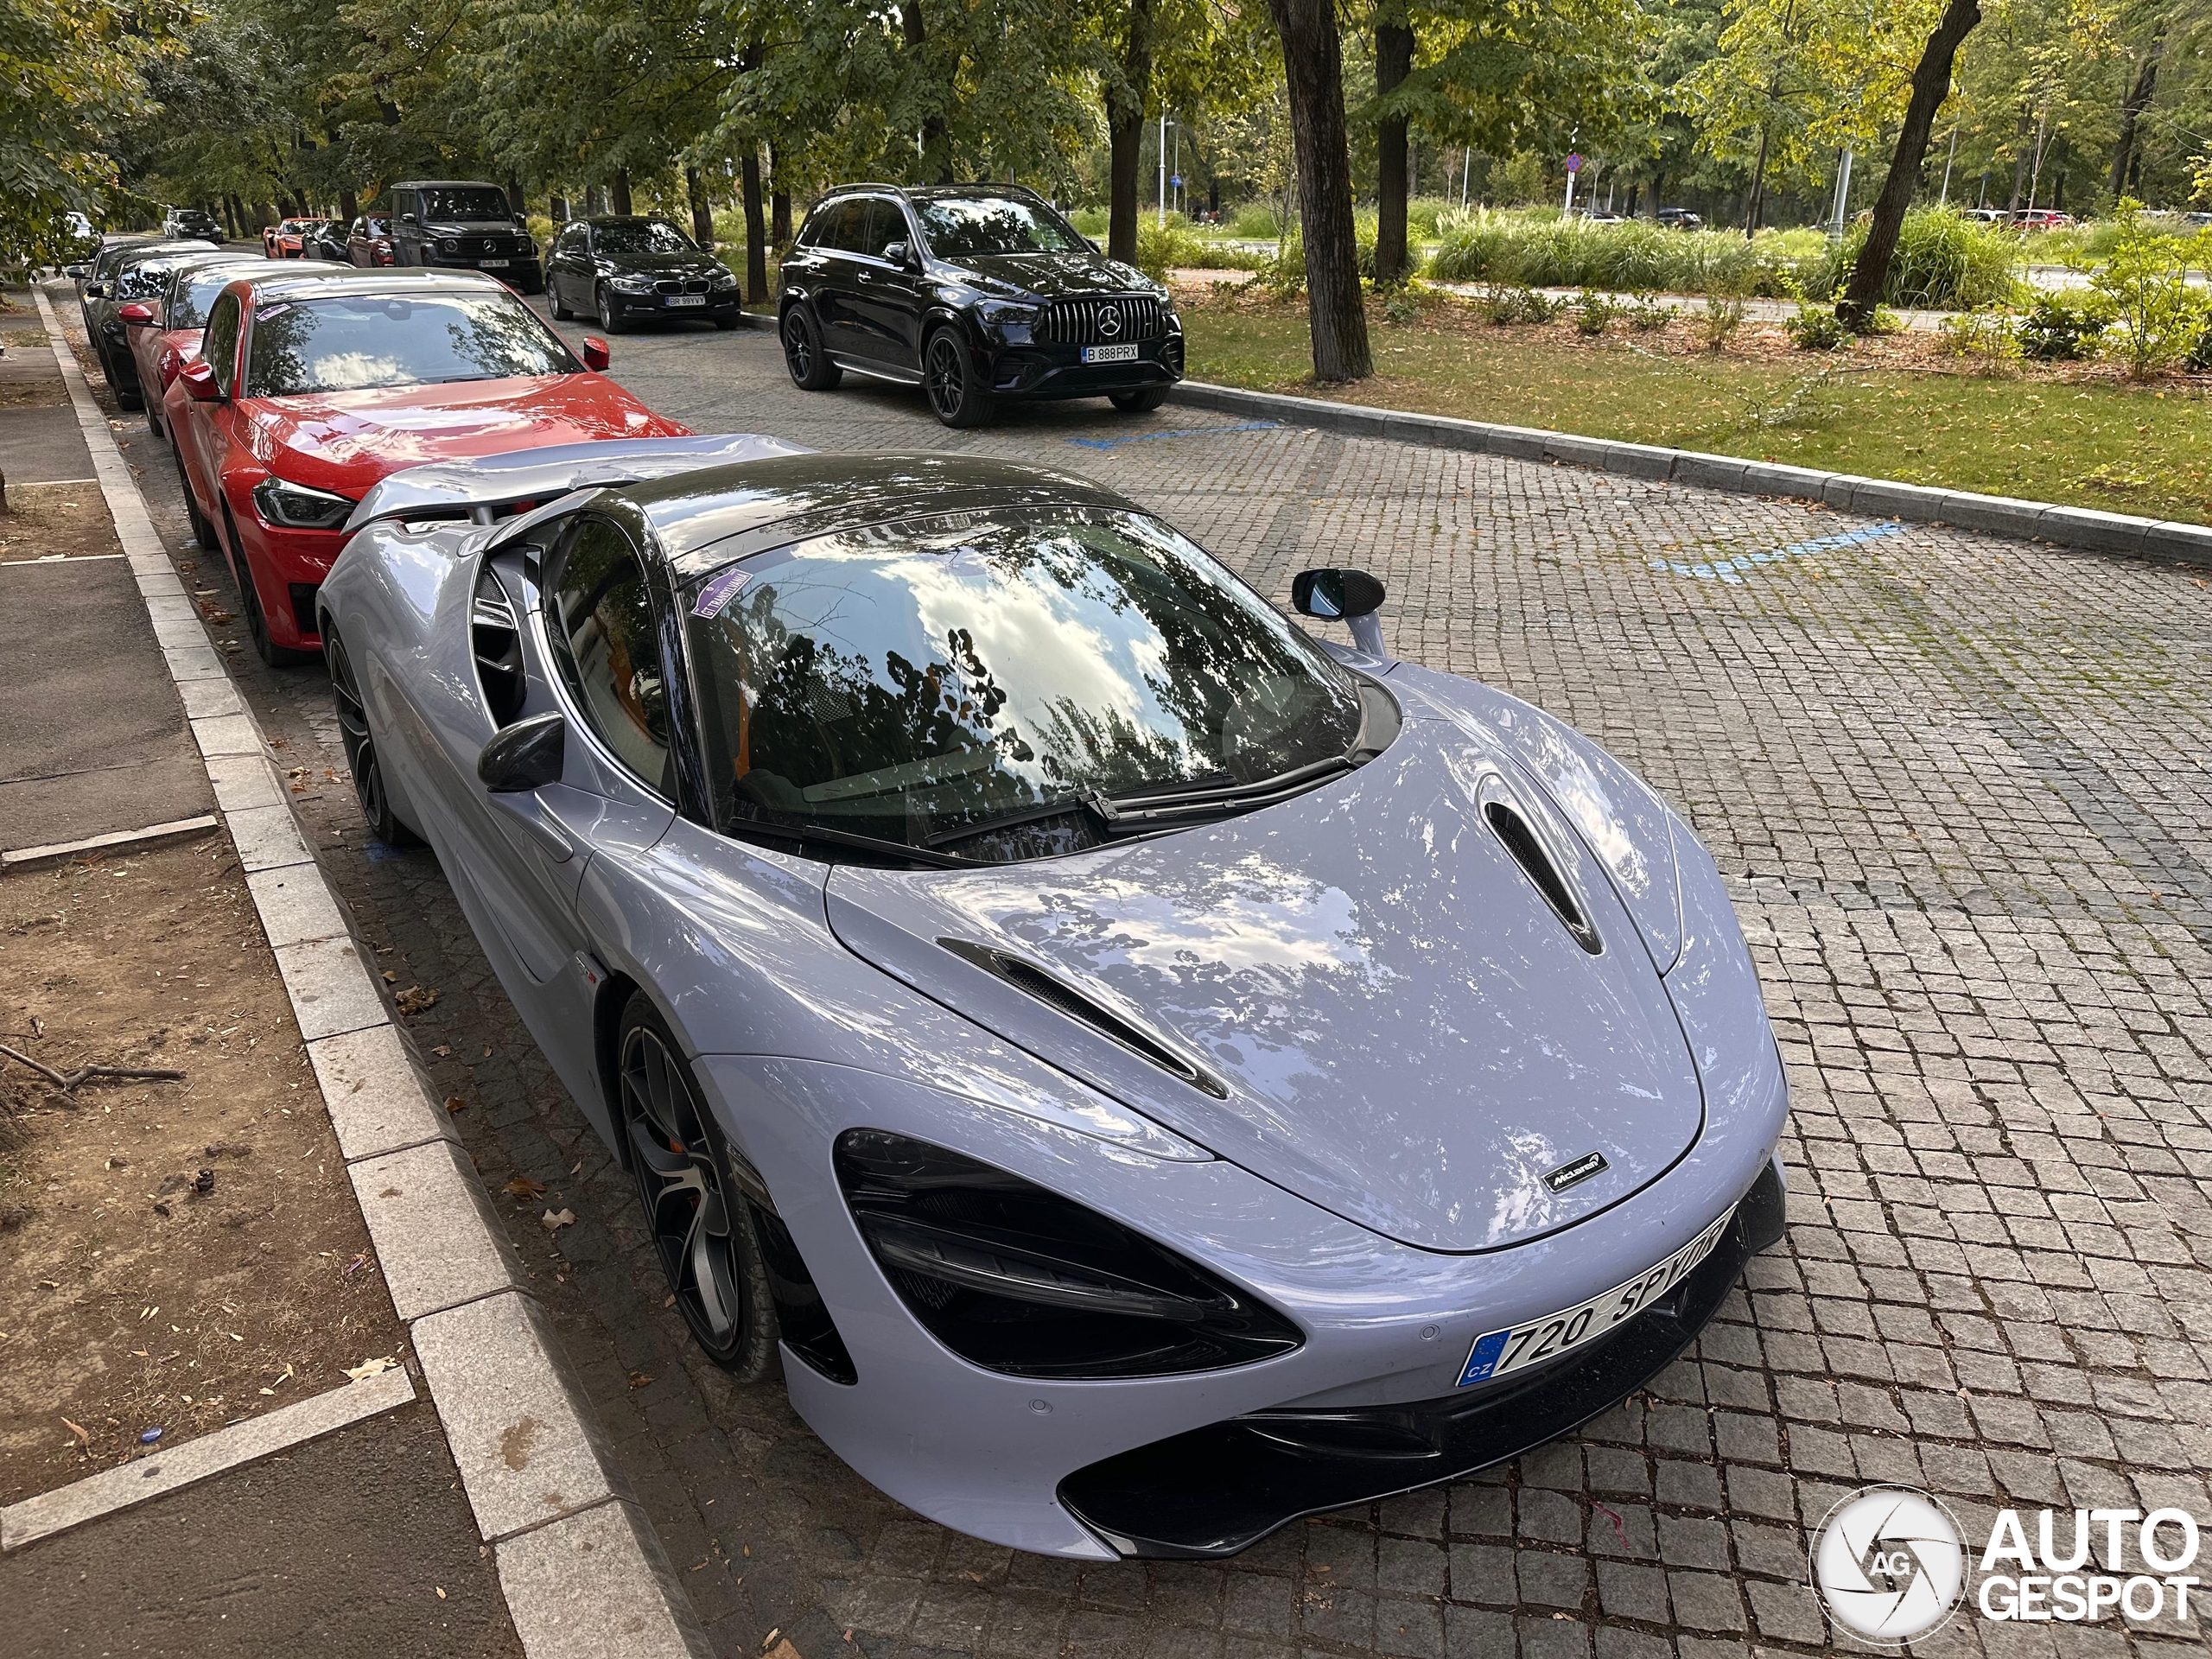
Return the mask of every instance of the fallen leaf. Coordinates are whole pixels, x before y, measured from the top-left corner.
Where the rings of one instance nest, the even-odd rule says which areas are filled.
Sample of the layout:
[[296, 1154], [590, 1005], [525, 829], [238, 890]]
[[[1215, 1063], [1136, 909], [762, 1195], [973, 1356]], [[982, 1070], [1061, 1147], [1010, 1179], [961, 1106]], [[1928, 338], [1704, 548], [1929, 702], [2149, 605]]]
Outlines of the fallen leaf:
[[443, 1600], [448, 1599], [446, 1591], [442, 1587], [435, 1587], [435, 1592], [438, 1599]]
[[404, 1015], [412, 1015], [427, 1010], [436, 1003], [439, 993], [435, 988], [411, 986], [397, 992], [394, 1000], [397, 1010]]
[[634, 1390], [649, 1385], [655, 1380], [651, 1375], [639, 1371], [633, 1371], [629, 1374], [627, 1380], [629, 1388]]
[[467, 1109], [467, 1104], [465, 1099], [458, 1096], [448, 1096], [444, 1103], [449, 1113], [456, 1114]]
[[517, 1198], [523, 1200], [532, 1200], [543, 1195], [547, 1190], [544, 1185], [524, 1175], [518, 1175], [506, 1183], [503, 1190]]
[[367, 1359], [359, 1366], [345, 1369], [345, 1375], [355, 1381], [366, 1380], [397, 1366], [398, 1363], [395, 1357], [386, 1356]]
[[550, 1231], [555, 1231], [562, 1227], [574, 1224], [576, 1218], [571, 1210], [564, 1208], [557, 1212], [548, 1209], [541, 1217], [542, 1224]]
[[432, 1048], [431, 1052], [441, 1058], [449, 1057], [451, 1052], [449, 1046], [441, 1045]]
[[62, 1416], [60, 1420], [83, 1446], [89, 1447], [91, 1437], [87, 1430], [66, 1416]]

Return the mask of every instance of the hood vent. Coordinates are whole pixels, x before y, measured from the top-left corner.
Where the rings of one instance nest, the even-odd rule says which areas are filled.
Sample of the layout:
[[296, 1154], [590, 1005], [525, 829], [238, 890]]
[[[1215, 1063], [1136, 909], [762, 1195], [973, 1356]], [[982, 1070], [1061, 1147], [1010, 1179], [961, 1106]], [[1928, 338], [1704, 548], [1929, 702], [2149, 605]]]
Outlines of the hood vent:
[[1569, 932], [1588, 954], [1601, 954], [1602, 943], [1565, 880], [1529, 823], [1510, 803], [1493, 798], [1484, 806], [1484, 816], [1497, 836], [1534, 883]]
[[1227, 1087], [1157, 1038], [1033, 964], [1009, 954], [963, 939], [940, 937], [937, 942], [942, 947], [1128, 1049], [1160, 1069], [1219, 1099], [1227, 1097]]

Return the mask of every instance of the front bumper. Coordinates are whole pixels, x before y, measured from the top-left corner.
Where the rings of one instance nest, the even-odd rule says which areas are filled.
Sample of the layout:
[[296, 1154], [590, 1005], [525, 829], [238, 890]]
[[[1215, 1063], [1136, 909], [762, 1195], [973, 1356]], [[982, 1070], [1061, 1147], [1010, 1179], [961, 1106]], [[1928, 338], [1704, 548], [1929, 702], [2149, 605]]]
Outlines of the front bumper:
[[1609, 1409], [1674, 1362], [1716, 1313], [1752, 1255], [1781, 1238], [1784, 1195], [1778, 1171], [1771, 1163], [1739, 1205], [1726, 1240], [1670, 1296], [1573, 1356], [1489, 1387], [1403, 1405], [1255, 1412], [1142, 1446], [1077, 1470], [1058, 1484], [1063, 1505], [1124, 1557], [1213, 1558], [1235, 1554], [1296, 1518], [1465, 1477], [1541, 1446]]
[[1109, 393], [1173, 385], [1184, 377], [1184, 340], [1179, 333], [1137, 343], [1137, 358], [1119, 363], [1084, 364], [1082, 346], [1068, 344], [992, 343], [981, 366], [995, 397], [1042, 399], [1105, 396]]
[[[632, 294], [610, 287], [602, 289], [619, 320], [660, 318], [674, 321], [724, 318], [736, 315], [742, 308], [742, 287], [734, 287], [723, 293], [710, 292], [702, 296], [665, 296], [656, 293]], [[674, 304], [670, 302], [677, 298], [704, 299], [705, 304]]]
[[535, 291], [543, 284], [542, 260], [536, 257], [506, 256], [448, 255], [426, 248], [420, 252], [419, 262], [423, 268], [479, 271], [499, 279], [512, 287]]

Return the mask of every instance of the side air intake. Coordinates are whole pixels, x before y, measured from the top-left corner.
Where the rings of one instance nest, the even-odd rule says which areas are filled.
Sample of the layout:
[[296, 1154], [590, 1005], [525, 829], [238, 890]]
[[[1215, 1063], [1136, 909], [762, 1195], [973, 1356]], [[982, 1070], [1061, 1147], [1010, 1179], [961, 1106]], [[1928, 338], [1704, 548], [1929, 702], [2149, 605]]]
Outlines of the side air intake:
[[1492, 800], [1484, 807], [1485, 818], [1505, 847], [1525, 872], [1572, 936], [1588, 954], [1602, 953], [1602, 942], [1573, 892], [1528, 822], [1514, 806], [1503, 800]]
[[938, 945], [1141, 1056], [1150, 1064], [1218, 1098], [1227, 1097], [1225, 1085], [1158, 1039], [1034, 965], [1012, 955], [963, 939], [940, 937]]

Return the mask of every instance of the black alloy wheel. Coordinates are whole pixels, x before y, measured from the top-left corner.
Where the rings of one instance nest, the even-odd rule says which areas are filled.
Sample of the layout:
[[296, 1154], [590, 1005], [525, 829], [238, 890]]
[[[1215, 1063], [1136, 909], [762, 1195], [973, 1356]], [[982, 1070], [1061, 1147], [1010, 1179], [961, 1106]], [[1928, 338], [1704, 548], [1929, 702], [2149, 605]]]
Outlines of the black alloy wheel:
[[1167, 387], [1155, 386], [1109, 393], [1109, 401], [1115, 408], [1125, 413], [1150, 412], [1161, 407], [1166, 400]]
[[569, 321], [575, 314], [562, 300], [558, 277], [550, 270], [546, 276], [545, 293], [550, 315], [555, 321]]
[[172, 444], [173, 458], [194, 543], [201, 551], [216, 552], [220, 550], [220, 546], [213, 524], [199, 508], [181, 454]]
[[743, 1382], [771, 1376], [779, 1361], [779, 1325], [751, 1206], [732, 1181], [720, 1131], [702, 1104], [678, 1045], [645, 995], [635, 994], [624, 1011], [619, 1051], [620, 1103], [641, 1208], [678, 1309], [707, 1356]]
[[604, 283], [597, 284], [596, 302], [598, 318], [602, 333], [612, 334], [622, 332], [626, 325], [622, 317], [615, 308], [615, 303], [608, 287]]
[[842, 381], [842, 372], [822, 348], [814, 321], [802, 306], [793, 305], [785, 312], [780, 331], [788, 372], [794, 385], [802, 390], [815, 391], [834, 390]]
[[950, 327], [941, 327], [928, 338], [924, 358], [925, 391], [933, 411], [943, 424], [953, 429], [972, 429], [987, 423], [992, 416], [992, 396], [974, 372], [971, 354], [956, 330]]
[[342, 641], [334, 628], [325, 625], [325, 659], [332, 683], [334, 708], [340, 730], [341, 743], [359, 804], [372, 836], [387, 848], [404, 848], [418, 839], [393, 811], [357, 679]]

